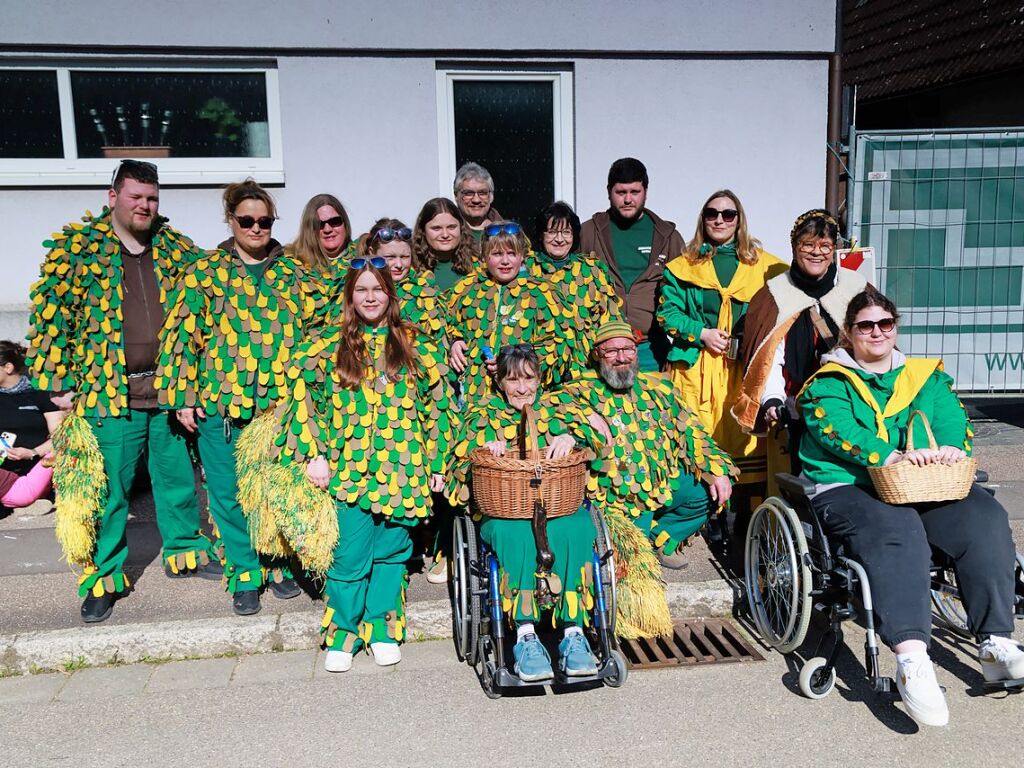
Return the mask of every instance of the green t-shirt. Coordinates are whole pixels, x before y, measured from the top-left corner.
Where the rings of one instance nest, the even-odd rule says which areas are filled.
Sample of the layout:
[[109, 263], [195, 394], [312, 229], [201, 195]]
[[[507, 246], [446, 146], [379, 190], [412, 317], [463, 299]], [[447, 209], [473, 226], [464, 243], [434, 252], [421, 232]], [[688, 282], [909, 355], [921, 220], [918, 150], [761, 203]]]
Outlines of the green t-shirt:
[[254, 281], [258, 283], [262, 281], [265, 272], [271, 261], [268, 257], [259, 262], [251, 264], [246, 262], [243, 262], [247, 271]]
[[613, 250], [625, 288], [628, 292], [632, 285], [649, 267], [654, 229], [653, 220], [648, 216], [642, 216], [623, 230], [613, 218], [610, 222], [610, 231]]
[[465, 277], [454, 271], [453, 266], [451, 261], [442, 262], [438, 261], [433, 271], [438, 290], [440, 293], [448, 293], [461, 278]]

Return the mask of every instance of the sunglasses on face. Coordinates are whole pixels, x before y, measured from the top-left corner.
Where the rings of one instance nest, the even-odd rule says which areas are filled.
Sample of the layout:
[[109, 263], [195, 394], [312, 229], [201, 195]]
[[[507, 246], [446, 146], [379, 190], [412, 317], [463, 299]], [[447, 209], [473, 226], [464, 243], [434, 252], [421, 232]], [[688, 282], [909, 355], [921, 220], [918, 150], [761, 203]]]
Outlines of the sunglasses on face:
[[875, 326], [877, 326], [880, 332], [884, 335], [888, 335], [892, 333], [896, 326], [896, 320], [893, 318], [884, 318], [878, 321], [868, 320], [859, 321], [852, 324], [853, 326], [860, 335], [868, 336], [872, 334]]
[[364, 268], [368, 263], [375, 268], [379, 270], [384, 269], [387, 265], [387, 260], [383, 257], [376, 256], [369, 258], [361, 258], [363, 257], [352, 259], [349, 263], [350, 269], [357, 270]]
[[494, 224], [487, 226], [484, 230], [485, 235], [490, 238], [503, 233], [508, 235], [515, 236], [522, 233], [522, 228], [517, 222], [509, 222], [502, 224]]
[[412, 240], [412, 229], [405, 227], [395, 229], [384, 227], [377, 231], [373, 238], [383, 243], [388, 243], [397, 240], [408, 242]]
[[335, 229], [343, 227], [345, 222], [343, 216], [336, 216], [323, 220], [319, 220], [319, 228], [322, 232], [328, 225]]
[[728, 209], [720, 210], [708, 207], [703, 210], [702, 215], [704, 221], [713, 222], [720, 216], [725, 223], [730, 223], [737, 219], [738, 213], [737, 209]]
[[261, 229], [268, 230], [272, 228], [275, 220], [272, 216], [267, 216], [256, 217], [245, 215], [236, 217], [233, 213], [231, 216], [239, 226], [241, 228], [247, 230], [252, 229], [257, 223]]

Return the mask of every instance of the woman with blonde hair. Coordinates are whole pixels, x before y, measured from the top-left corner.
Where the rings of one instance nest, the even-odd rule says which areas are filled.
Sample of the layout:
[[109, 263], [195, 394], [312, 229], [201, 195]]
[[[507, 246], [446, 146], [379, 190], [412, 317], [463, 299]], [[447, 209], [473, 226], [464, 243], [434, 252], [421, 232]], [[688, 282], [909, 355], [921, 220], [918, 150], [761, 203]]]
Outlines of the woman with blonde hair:
[[345, 275], [344, 257], [352, 248], [352, 230], [349, 215], [339, 198], [327, 193], [319, 193], [306, 202], [301, 215], [299, 229], [294, 241], [286, 247], [286, 252], [303, 265], [308, 276], [317, 282], [320, 295], [316, 297], [319, 316], [325, 316], [336, 305]]

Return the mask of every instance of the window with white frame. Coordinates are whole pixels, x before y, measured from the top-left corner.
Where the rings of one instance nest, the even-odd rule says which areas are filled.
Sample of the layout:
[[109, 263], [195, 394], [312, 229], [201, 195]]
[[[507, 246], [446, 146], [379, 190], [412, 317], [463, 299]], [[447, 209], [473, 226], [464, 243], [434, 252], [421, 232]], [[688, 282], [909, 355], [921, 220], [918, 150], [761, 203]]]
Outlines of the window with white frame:
[[528, 225], [541, 207], [558, 198], [574, 205], [573, 96], [572, 71], [526, 71], [443, 68], [437, 74], [440, 175], [441, 189], [450, 194], [456, 169], [465, 162], [474, 161], [485, 167], [493, 176], [496, 189], [494, 207], [506, 218]]
[[276, 69], [174, 69], [85, 66], [0, 68], [0, 185], [90, 185], [108, 183], [113, 158], [149, 158], [159, 165], [162, 183], [220, 183], [251, 174], [263, 182], [283, 181]]

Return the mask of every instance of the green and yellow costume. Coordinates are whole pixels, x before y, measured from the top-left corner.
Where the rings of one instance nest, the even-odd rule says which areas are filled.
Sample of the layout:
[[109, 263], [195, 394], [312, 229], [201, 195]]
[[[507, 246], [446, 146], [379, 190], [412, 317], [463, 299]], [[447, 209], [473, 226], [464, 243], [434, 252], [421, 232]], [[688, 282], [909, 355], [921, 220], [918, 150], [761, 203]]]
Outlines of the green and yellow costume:
[[623, 391], [613, 390], [595, 372], [589, 372], [555, 394], [564, 402], [575, 402], [605, 418], [614, 439], [605, 454], [594, 462], [587, 493], [605, 514], [621, 560], [622, 587], [620, 591], [619, 632], [624, 636], [651, 636], [670, 631], [671, 623], [660, 582], [660, 569], [651, 552], [638, 545], [622, 527], [622, 520], [630, 520], [654, 546], [671, 555], [704, 525], [712, 508], [709, 491], [700, 481], [706, 477], [734, 476], [738, 473], [729, 456], [722, 451], [683, 402], [680, 392], [661, 374], [639, 373], [632, 387]]
[[[223, 538], [227, 587], [230, 592], [258, 589], [265, 583], [271, 561], [258, 558], [250, 540], [247, 523], [239, 503], [235, 448], [241, 430], [256, 415], [273, 407], [286, 391], [286, 370], [307, 326], [315, 318], [315, 297], [301, 265], [285, 254], [273, 240], [269, 256], [256, 267], [244, 263], [229, 241], [216, 250], [208, 251], [185, 270], [180, 295], [164, 326], [156, 384], [162, 404], [172, 409], [197, 408], [206, 416], [198, 420], [198, 447], [206, 474], [211, 513]], [[272, 568], [276, 581], [290, 576], [285, 566]]]
[[440, 341], [444, 335], [446, 324], [444, 315], [445, 307], [445, 299], [441, 294], [433, 274], [430, 270], [417, 271], [411, 269], [405, 279], [395, 284], [401, 308], [402, 317], [415, 325], [434, 341]]
[[672, 380], [681, 391], [686, 404], [698, 417], [718, 445], [729, 453], [740, 469], [740, 483], [764, 483], [768, 477], [764, 441], [745, 433], [728, 412], [738, 397], [744, 374], [741, 362], [725, 355], [713, 356], [704, 347], [699, 335], [705, 328], [716, 328], [731, 336], [738, 334], [750, 300], [771, 278], [785, 271], [788, 265], [772, 255], [762, 251], [753, 265], [740, 261], [734, 242], [713, 248], [706, 243], [700, 250], [701, 261], [693, 262], [685, 255], [668, 262], [662, 287], [657, 321], [674, 340], [668, 354], [669, 369]]
[[567, 320], [572, 322], [572, 334], [576, 340], [572, 345], [572, 378], [589, 369], [589, 357], [596, 329], [606, 322], [623, 319], [623, 302], [615, 290], [606, 265], [592, 254], [571, 253], [562, 259], [555, 259], [540, 251], [529, 262], [529, 269], [535, 277], [548, 280], [556, 287], [563, 307], [567, 310]]
[[[349, 260], [356, 255], [356, 242], [352, 241], [347, 248], [340, 252], [338, 256], [328, 260], [325, 266], [319, 268], [304, 266], [307, 285], [307, 291], [313, 299], [315, 307], [315, 316], [309, 324], [308, 328], [319, 327], [331, 324], [340, 313], [343, 303], [343, 288]], [[288, 251], [288, 255], [301, 264], [297, 256]]]
[[[596, 533], [587, 507], [582, 507], [575, 514], [547, 520], [550, 550], [554, 555], [554, 566], [551, 574], [544, 574], [555, 601], [553, 606], [541, 606], [535, 598], [537, 551], [531, 519], [500, 519], [483, 516], [479, 527], [481, 539], [494, 551], [500, 565], [500, 590], [504, 610], [514, 622], [538, 622], [542, 610], [551, 607], [552, 625], [589, 624], [589, 612], [593, 605], [593, 544]], [[448, 482], [449, 501], [454, 505], [468, 505], [471, 497], [471, 451], [495, 440], [514, 441], [522, 416], [502, 398], [496, 396], [468, 411], [463, 420], [454, 447]], [[578, 442], [598, 452], [603, 449], [603, 440], [587, 421], [587, 414], [573, 404], [559, 401], [550, 395], [542, 395], [533, 405], [540, 448], [544, 447], [553, 436], [570, 433]]]
[[429, 482], [432, 475], [445, 472], [445, 457], [452, 435], [449, 393], [441, 350], [424, 335], [416, 332], [417, 370], [393, 379], [383, 372], [388, 327], [364, 330], [363, 337], [368, 356], [365, 376], [357, 389], [344, 389], [336, 374], [336, 356], [342, 332], [336, 327], [308, 340], [296, 351], [289, 374], [291, 385], [281, 409], [276, 443], [282, 464], [292, 468], [291, 483], [308, 483], [304, 476], [306, 462], [319, 455], [326, 458], [332, 475], [327, 492], [337, 508], [337, 535], [317, 541], [316, 552], [308, 545], [314, 527], [301, 522], [311, 516], [301, 504], [277, 506], [278, 528], [308, 568], [324, 570], [316, 564], [326, 565], [325, 596], [327, 607], [322, 625], [326, 647], [351, 652], [369, 642], [400, 642], [405, 636], [404, 600], [407, 583], [406, 563], [414, 551], [409, 529], [429, 516], [432, 502]]
[[565, 322], [566, 312], [559, 301], [555, 288], [546, 281], [537, 279], [523, 272], [507, 284], [499, 284], [482, 267], [457, 283], [448, 299], [447, 310], [449, 346], [459, 339], [467, 343], [468, 367], [460, 378], [464, 400], [470, 405], [493, 394], [491, 381], [484, 364], [483, 347], [489, 347], [495, 358], [502, 347], [522, 343], [532, 344], [541, 362], [541, 376], [545, 384], [562, 382], [568, 372], [574, 338], [566, 335], [569, 330]]
[[[122, 592], [130, 585], [122, 570], [128, 553], [125, 531], [129, 508], [129, 495], [138, 461], [147, 448], [157, 519], [163, 543], [163, 557], [173, 572], [205, 565], [213, 556], [211, 543], [201, 532], [194, 473], [184, 435], [168, 412], [131, 408], [124, 348], [124, 273], [120, 239], [114, 233], [110, 212], [106, 207], [98, 217], [87, 212], [80, 223], [70, 223], [43, 244], [49, 251], [42, 266], [40, 280], [32, 286], [28, 363], [34, 386], [41, 389], [75, 393], [74, 411], [54, 437], [57, 456], [54, 483], [57, 493], [57, 534], [69, 563], [85, 567], [79, 582], [80, 596]], [[189, 238], [169, 226], [166, 218], [157, 217], [151, 235], [152, 259], [159, 287], [161, 308], [171, 304], [179, 291], [181, 274], [195, 264], [199, 251]]]

